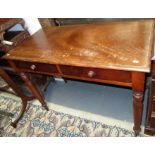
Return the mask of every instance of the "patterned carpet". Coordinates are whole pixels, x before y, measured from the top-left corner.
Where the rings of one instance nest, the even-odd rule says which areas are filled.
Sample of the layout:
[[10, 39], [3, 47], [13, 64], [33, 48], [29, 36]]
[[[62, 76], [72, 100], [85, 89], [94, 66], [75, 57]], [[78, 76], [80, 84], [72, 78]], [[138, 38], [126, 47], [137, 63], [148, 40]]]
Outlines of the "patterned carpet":
[[[56, 137], [134, 137], [134, 133], [133, 130], [123, 129], [125, 128], [120, 127], [117, 125], [109, 125], [106, 123], [94, 121], [87, 119], [86, 119], [62, 112], [54, 110], [50, 107], [49, 111], [44, 110], [40, 105], [41, 104], [37, 105], [32, 102], [28, 110], [18, 124], [16, 129], [15, 129], [11, 126], [10, 125], [11, 120], [13, 120], [18, 116], [21, 106], [21, 101], [20, 99], [16, 97], [11, 97], [14, 95], [5, 95], [2, 93], [0, 93], [0, 109], [4, 112], [9, 112], [13, 113], [13, 117], [7, 117], [7, 120], [8, 119], [3, 127], [0, 127], [0, 136], [5, 137], [51, 137], [49, 136]], [[0, 77], [0, 82], [1, 86], [6, 84], [5, 83]], [[141, 134], [140, 136], [146, 136], [142, 134]], [[0, 121], [0, 125], [2, 124]], [[63, 111], [65, 111], [64, 108]], [[47, 103], [50, 104], [52, 103]]]
[[[116, 137], [133, 137], [134, 135], [133, 131], [130, 131], [116, 126], [112, 126], [108, 125], [98, 122], [85, 119], [60, 112], [58, 112], [53, 110], [49, 110], [48, 112], [38, 105], [35, 105], [32, 103], [29, 109], [25, 114], [23, 118], [18, 124], [17, 128], [15, 129], [9, 125], [3, 132], [2, 136], [5, 137], [47, 137], [51, 136], [62, 137]], [[14, 114], [14, 118], [16, 118], [18, 114], [21, 107], [21, 105], [20, 100], [16, 100], [2, 95], [0, 95], [0, 110], [4, 110], [6, 112], [11, 112]]]

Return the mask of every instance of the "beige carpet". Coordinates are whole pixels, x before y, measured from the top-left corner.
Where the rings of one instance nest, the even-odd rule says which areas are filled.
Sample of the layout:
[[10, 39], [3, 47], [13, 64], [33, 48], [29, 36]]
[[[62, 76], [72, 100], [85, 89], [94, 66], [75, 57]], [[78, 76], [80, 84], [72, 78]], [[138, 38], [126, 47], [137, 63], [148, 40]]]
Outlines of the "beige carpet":
[[[56, 106], [56, 104], [48, 103], [50, 109], [48, 112], [41, 107], [39, 102], [37, 101], [33, 101], [35, 102], [30, 103], [30, 107], [29, 109], [25, 114], [23, 118], [18, 124], [17, 128], [15, 129], [9, 125], [5, 127], [5, 131], [4, 131], [2, 136], [7, 137], [5, 136], [22, 137], [39, 137], [37, 136], [46, 137], [52, 136], [67, 137], [103, 137], [133, 137], [134, 135], [133, 131], [128, 128], [129, 124], [123, 122], [127, 125], [126, 128], [119, 127], [123, 125], [118, 123], [124, 123], [122, 122], [106, 118], [93, 115], [94, 114], [87, 113], [80, 111], [76, 111], [76, 112], [72, 109], [68, 109], [65, 107]], [[0, 96], [0, 109], [9, 112], [13, 112], [14, 116], [12, 120], [16, 118], [18, 114], [21, 107], [21, 103], [20, 99], [12, 95], [7, 94], [5, 93], [1, 93]], [[141, 133], [140, 136], [145, 136], [145, 135]], [[70, 113], [74, 113], [76, 115], [73, 115]], [[67, 114], [69, 110], [70, 114]], [[79, 117], [81, 116], [87, 116], [85, 117]], [[53, 110], [54, 109], [57, 109], [57, 111]], [[105, 121], [107, 123], [104, 123], [104, 119]], [[99, 120], [102, 119], [102, 121]], [[65, 113], [63, 112], [66, 111]], [[93, 119], [94, 116], [94, 120]]]
[[[84, 136], [90, 137], [94, 136], [105, 137], [109, 137], [113, 136], [122, 137], [126, 136], [129, 137], [133, 137], [134, 133], [132, 129], [134, 124], [124, 121], [117, 120], [113, 118], [106, 117], [87, 112], [69, 108], [61, 106], [55, 103], [47, 103], [50, 109], [48, 112], [41, 107], [40, 103], [35, 99], [30, 105], [29, 109], [21, 120], [18, 124], [17, 128], [15, 129], [8, 124], [8, 125], [3, 128], [2, 136], [19, 136], [17, 137], [24, 136], [57, 136], [74, 137], [78, 136], [83, 137]], [[0, 92], [0, 110], [13, 113], [14, 114], [13, 120], [18, 116], [21, 106], [21, 100], [17, 97], [8, 93]], [[1, 86], [6, 84], [0, 77], [0, 82]], [[142, 126], [142, 131], [140, 136], [145, 136], [143, 133], [144, 129]]]

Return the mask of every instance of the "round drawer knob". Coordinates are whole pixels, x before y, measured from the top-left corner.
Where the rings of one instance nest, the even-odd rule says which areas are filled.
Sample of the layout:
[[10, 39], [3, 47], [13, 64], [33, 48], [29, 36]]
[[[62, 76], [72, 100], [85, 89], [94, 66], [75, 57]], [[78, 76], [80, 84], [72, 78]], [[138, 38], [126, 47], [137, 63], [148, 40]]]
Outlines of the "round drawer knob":
[[33, 70], [37, 69], [36, 68], [36, 66], [35, 65], [31, 65], [30, 69], [31, 68]]
[[93, 77], [97, 74], [93, 71], [89, 71], [88, 74], [89, 77]]

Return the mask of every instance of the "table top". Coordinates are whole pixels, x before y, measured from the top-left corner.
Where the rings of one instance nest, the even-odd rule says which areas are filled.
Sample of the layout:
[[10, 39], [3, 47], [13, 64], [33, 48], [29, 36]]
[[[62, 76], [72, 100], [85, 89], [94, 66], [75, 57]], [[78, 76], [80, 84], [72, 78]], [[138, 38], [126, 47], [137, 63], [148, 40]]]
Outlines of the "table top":
[[150, 72], [151, 54], [153, 44], [153, 40], [154, 20], [139, 20], [135, 21], [129, 21], [113, 22], [98, 24], [91, 24], [71, 26], [54, 27], [50, 27], [45, 29], [41, 29], [32, 36], [26, 40], [19, 46], [10, 51], [8, 55], [4, 56], [4, 58], [8, 59], [35, 62], [39, 62], [53, 64], [59, 64], [75, 66], [90, 67], [112, 69], [135, 71]]

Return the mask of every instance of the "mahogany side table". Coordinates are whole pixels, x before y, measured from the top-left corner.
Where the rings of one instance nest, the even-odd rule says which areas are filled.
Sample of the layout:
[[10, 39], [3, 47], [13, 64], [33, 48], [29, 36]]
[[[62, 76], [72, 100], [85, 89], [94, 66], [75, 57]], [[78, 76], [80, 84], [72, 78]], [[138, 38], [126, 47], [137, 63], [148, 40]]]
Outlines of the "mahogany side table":
[[35, 86], [31, 82], [26, 73], [44, 74], [47, 75], [54, 75], [73, 79], [77, 79], [94, 82], [98, 82], [111, 84], [130, 87], [133, 91], [133, 107], [134, 127], [135, 135], [138, 135], [141, 129], [140, 127], [141, 123], [143, 108], [143, 99], [145, 80], [145, 73], [150, 72], [150, 68], [153, 43], [154, 20], [139, 20], [137, 21], [132, 21], [114, 22], [102, 24], [77, 25], [73, 26], [51, 27], [46, 28], [37, 32], [15, 49], [11, 51], [6, 55], [4, 57], [21, 77], [37, 99], [41, 102], [44, 107], [48, 106]]

